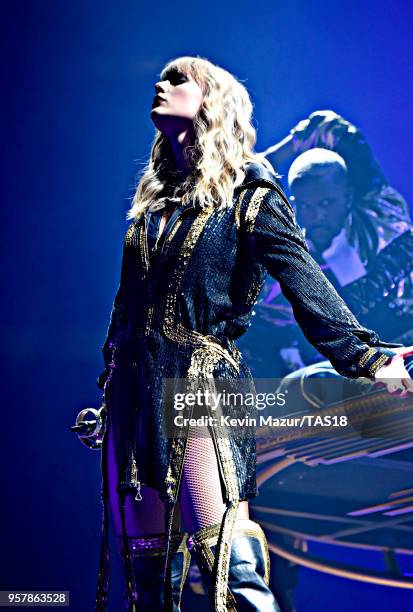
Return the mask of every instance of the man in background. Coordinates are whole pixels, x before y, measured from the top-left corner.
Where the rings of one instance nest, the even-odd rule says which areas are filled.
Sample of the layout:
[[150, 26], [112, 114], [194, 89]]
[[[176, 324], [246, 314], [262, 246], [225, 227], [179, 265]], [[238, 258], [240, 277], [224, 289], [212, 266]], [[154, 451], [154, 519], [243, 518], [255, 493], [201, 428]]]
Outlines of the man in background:
[[[316, 111], [293, 128], [288, 136], [264, 152], [276, 168], [283, 163], [292, 161], [288, 174], [288, 185], [291, 201], [295, 207], [298, 221], [305, 232], [308, 247], [326, 275], [363, 325], [377, 330], [380, 336], [387, 340], [409, 345], [413, 343], [413, 240], [412, 225], [406, 202], [399, 192], [390, 186], [363, 135], [356, 127], [332, 111]], [[294, 321], [291, 309], [274, 279], [268, 278], [255, 308], [255, 318], [252, 330], [240, 342], [240, 349], [251, 354], [255, 376], [282, 376], [304, 366], [324, 359], [308, 343]], [[277, 327], [272, 348], [254, 358], [254, 345], [263, 346], [261, 335], [268, 338], [269, 326]]]

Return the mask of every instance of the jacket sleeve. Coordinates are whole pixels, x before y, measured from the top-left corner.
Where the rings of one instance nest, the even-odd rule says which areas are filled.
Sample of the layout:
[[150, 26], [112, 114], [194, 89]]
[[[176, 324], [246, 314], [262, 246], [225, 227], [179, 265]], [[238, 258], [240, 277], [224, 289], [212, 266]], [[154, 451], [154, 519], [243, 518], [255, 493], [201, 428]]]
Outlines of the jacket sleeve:
[[247, 190], [241, 195], [239, 208], [240, 214], [239, 220], [241, 232], [246, 236], [249, 251], [254, 260], [265, 267], [269, 274], [279, 282], [283, 293], [291, 303], [296, 320], [309, 342], [315, 346], [318, 351], [328, 359], [339, 373], [350, 378], [363, 377], [374, 378], [375, 372], [389, 361], [395, 353], [389, 349], [394, 345], [383, 343], [375, 332], [361, 326], [309, 253], [302, 231], [296, 222], [294, 212], [282, 190], [274, 185], [269, 188], [265, 186]]
[[128, 305], [133, 294], [131, 284], [132, 280], [129, 262], [130, 258], [130, 252], [127, 246], [134, 228], [132, 224], [127, 230], [124, 241], [120, 278], [118, 288], [112, 306], [109, 323], [104, 343], [102, 347], [102, 351], [105, 369], [97, 378], [97, 385], [102, 390], [109, 375], [114, 358], [114, 352], [122, 336], [129, 329], [130, 323], [128, 313], [130, 309]]

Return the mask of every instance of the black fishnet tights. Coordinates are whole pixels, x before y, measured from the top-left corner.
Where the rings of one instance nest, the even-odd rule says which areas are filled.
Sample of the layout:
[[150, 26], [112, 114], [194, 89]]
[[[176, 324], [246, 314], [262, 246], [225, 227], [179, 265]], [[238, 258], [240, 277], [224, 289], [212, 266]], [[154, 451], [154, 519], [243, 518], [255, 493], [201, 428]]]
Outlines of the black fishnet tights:
[[[225, 511], [218, 465], [213, 442], [207, 427], [203, 428], [197, 426], [190, 429], [187, 445], [180, 489], [179, 504], [175, 517], [174, 530], [179, 530], [181, 519], [183, 529], [191, 533], [201, 528], [220, 522]], [[133, 493], [127, 495], [125, 505], [126, 531], [129, 536], [134, 536], [164, 532], [164, 504], [159, 498], [157, 490], [146, 487], [142, 487], [142, 501], [136, 501]], [[117, 469], [115, 459], [112, 433], [110, 429], [108, 443], [109, 494], [112, 514], [116, 535], [120, 536], [123, 532], [119, 510], [119, 502], [116, 490], [117, 480]], [[237, 519], [248, 519], [248, 502], [241, 502]]]

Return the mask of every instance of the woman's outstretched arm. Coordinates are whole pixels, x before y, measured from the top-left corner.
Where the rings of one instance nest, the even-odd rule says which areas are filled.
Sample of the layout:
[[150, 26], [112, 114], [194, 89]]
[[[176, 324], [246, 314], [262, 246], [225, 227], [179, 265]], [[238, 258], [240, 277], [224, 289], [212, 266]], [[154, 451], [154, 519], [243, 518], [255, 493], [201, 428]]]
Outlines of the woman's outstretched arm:
[[398, 345], [382, 342], [377, 333], [364, 327], [360, 324], [310, 255], [301, 228], [297, 225], [293, 209], [281, 189], [275, 186], [273, 188], [263, 187], [246, 191], [242, 200], [240, 215], [240, 229], [247, 237], [251, 254], [280, 284], [282, 291], [292, 305], [295, 318], [309, 341], [328, 359], [339, 373], [348, 377], [363, 377], [374, 378], [377, 371], [383, 366], [388, 365], [396, 353], [392, 348]]

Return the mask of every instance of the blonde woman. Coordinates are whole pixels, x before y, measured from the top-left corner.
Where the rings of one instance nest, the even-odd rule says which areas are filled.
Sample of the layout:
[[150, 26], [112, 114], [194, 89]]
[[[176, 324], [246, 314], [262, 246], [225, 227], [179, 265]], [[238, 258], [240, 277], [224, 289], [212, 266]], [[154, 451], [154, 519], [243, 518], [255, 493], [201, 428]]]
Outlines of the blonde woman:
[[343, 376], [358, 377], [396, 376], [403, 389], [411, 384], [403, 364], [402, 349], [389, 350], [374, 332], [361, 327], [311, 258], [291, 208], [268, 163], [254, 153], [255, 132], [251, 124], [252, 106], [245, 87], [225, 70], [197, 57], [181, 57], [167, 64], [156, 84], [151, 118], [157, 129], [149, 163], [140, 181], [129, 213], [130, 225], [125, 236], [121, 277], [103, 350], [106, 368], [98, 380], [105, 397], [107, 419], [102, 451], [104, 522], [96, 609], [105, 610], [108, 588], [108, 514], [110, 506], [126, 573], [128, 610], [178, 610], [190, 552], [195, 556], [208, 586], [213, 610], [280, 610], [268, 586], [269, 569], [267, 544], [261, 528], [248, 517], [248, 500], [257, 495], [255, 472], [255, 438], [217, 430], [213, 425], [201, 427], [186, 425], [183, 435], [170, 438], [162, 431], [165, 418], [162, 379], [191, 379], [207, 385], [212, 378], [251, 379], [250, 371], [234, 342], [249, 327], [253, 305], [268, 272], [277, 279], [293, 307], [296, 318], [309, 339]]

